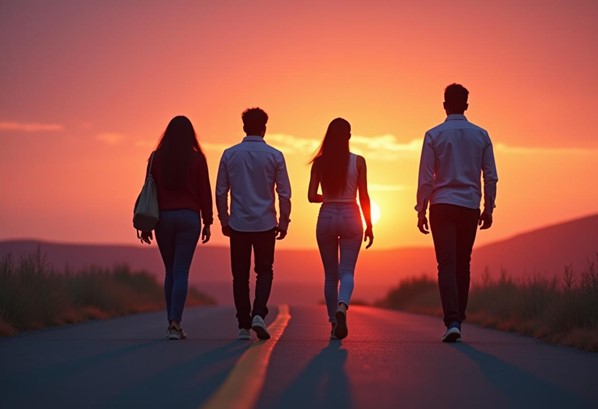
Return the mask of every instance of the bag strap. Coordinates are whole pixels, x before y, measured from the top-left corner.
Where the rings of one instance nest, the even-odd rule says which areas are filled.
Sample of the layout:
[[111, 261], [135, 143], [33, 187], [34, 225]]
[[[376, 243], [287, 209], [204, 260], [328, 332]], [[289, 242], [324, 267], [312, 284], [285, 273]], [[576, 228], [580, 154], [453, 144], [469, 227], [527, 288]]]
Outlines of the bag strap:
[[151, 174], [152, 165], [153, 165], [154, 156], [156, 152], [157, 151], [153, 151], [151, 154], [149, 163], [147, 168], [146, 169], [146, 180], [148, 176], [149, 175]]

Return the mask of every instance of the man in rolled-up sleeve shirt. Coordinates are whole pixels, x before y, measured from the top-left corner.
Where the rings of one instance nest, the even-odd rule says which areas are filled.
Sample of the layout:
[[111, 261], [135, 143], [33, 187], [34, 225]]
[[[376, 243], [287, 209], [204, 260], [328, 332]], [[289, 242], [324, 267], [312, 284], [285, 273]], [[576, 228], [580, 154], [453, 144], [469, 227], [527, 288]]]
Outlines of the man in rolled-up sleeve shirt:
[[[267, 304], [272, 286], [275, 240], [285, 239], [290, 220], [291, 202], [291, 189], [284, 156], [280, 151], [268, 145], [264, 139], [268, 115], [259, 108], [252, 108], [245, 111], [242, 116], [246, 135], [240, 143], [225, 150], [220, 161], [216, 185], [216, 204], [223, 234], [230, 237], [231, 266], [233, 277], [233, 290], [238, 322], [240, 339], [249, 339], [249, 329], [252, 328], [260, 339], [266, 339], [270, 337], [263, 320], [268, 312]], [[254, 304], [252, 308], [249, 293], [249, 278], [252, 249], [254, 254], [255, 270], [257, 275]], [[275, 195], [277, 195], [280, 214], [277, 219]], [[230, 213], [229, 210], [229, 192], [230, 194]]]
[[[478, 224], [482, 230], [490, 228], [493, 222], [492, 215], [495, 206], [497, 175], [491, 139], [485, 130], [467, 120], [464, 113], [467, 108], [468, 91], [461, 84], [451, 84], [445, 90], [444, 106], [447, 117], [443, 123], [426, 132], [420, 160], [416, 210], [418, 214], [418, 229], [425, 234], [429, 233], [426, 211], [430, 204], [430, 223], [438, 266], [438, 278], [446, 330], [441, 341], [450, 342], [461, 340], [461, 322], [465, 319], [470, 279], [470, 260]], [[479, 212], [483, 195], [483, 212]]]

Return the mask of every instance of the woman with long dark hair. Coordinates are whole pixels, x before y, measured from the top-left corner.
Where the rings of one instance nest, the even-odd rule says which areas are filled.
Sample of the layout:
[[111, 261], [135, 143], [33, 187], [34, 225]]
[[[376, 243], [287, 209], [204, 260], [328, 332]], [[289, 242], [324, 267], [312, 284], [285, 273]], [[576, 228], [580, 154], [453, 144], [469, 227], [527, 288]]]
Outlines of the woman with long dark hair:
[[[370, 200], [367, 188], [367, 171], [365, 159], [361, 156], [351, 153], [349, 147], [349, 140], [351, 136], [351, 126], [345, 119], [336, 118], [329, 125], [321, 145], [311, 162], [312, 166], [308, 192], [308, 200], [313, 203], [322, 203], [317, 221], [316, 236], [325, 274], [324, 292], [329, 320], [332, 326], [331, 339], [343, 339], [348, 335], [347, 314], [354, 285], [354, 271], [362, 241], [367, 241], [366, 249], [372, 245], [374, 238], [371, 219]], [[365, 233], [363, 229], [360, 208], [366, 225]], [[359, 194], [359, 206], [355, 199]], [[322, 194], [317, 193], [320, 185]]]
[[[187, 335], [181, 326], [183, 311], [188, 290], [188, 282], [189, 272], [195, 249], [201, 235], [202, 243], [207, 243], [211, 236], [210, 227], [213, 222], [212, 200], [210, 183], [206, 158], [200, 147], [193, 125], [187, 117], [177, 115], [169, 123], [155, 151], [151, 172], [156, 184], [159, 209], [159, 221], [155, 230], [156, 239], [165, 268], [164, 288], [168, 323], [168, 338], [174, 340], [185, 339]], [[149, 245], [153, 237], [151, 232], [142, 232], [141, 239]], [[202, 231], [200, 218], [204, 221]]]

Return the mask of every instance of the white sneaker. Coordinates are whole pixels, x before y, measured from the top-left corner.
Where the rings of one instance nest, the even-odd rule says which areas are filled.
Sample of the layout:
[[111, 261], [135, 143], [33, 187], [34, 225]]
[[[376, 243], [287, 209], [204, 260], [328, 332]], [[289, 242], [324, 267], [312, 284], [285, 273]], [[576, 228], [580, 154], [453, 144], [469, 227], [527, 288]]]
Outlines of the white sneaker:
[[456, 326], [450, 326], [446, 331], [441, 338], [442, 342], [460, 342], [461, 340], [461, 335], [460, 328]]
[[176, 329], [175, 327], [170, 327], [169, 330], [168, 339], [171, 340], [179, 340], [186, 339], [187, 335], [183, 329], [181, 328]]
[[250, 340], [251, 337], [249, 329], [241, 328], [238, 333], [238, 339], [241, 340]]
[[262, 317], [261, 317], [257, 315], [253, 317], [252, 324], [252, 328], [256, 333], [258, 338], [262, 340], [265, 340], [270, 338], [270, 334], [268, 330]]

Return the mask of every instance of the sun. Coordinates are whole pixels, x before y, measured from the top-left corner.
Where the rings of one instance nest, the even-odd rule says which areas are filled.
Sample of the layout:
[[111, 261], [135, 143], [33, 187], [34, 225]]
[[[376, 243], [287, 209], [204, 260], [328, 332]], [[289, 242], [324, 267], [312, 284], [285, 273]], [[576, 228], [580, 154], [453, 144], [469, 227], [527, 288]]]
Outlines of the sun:
[[371, 200], [371, 212], [372, 224], [376, 224], [379, 220], [381, 216], [381, 210], [379, 206], [376, 201]]

